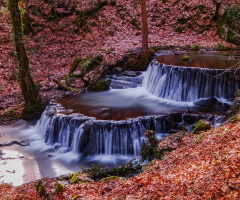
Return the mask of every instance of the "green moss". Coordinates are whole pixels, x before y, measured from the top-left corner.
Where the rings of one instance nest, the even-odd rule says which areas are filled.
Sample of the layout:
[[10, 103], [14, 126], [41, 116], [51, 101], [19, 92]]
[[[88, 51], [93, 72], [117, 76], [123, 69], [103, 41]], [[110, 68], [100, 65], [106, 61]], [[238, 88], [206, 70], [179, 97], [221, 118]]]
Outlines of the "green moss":
[[230, 110], [230, 112], [228, 116], [228, 118], [230, 118], [237, 114], [240, 110], [240, 90], [238, 90], [235, 94], [234, 103]]
[[173, 6], [178, 4], [181, 0], [176, 0], [173, 4]]
[[231, 123], [237, 123], [235, 122], [239, 121], [239, 116], [237, 115], [232, 119]]
[[106, 26], [111, 26], [113, 24], [110, 22], [105, 23], [108, 25]]
[[208, 113], [212, 111], [212, 108], [208, 106], [206, 106], [202, 108], [199, 110], [202, 112]]
[[188, 55], [184, 55], [182, 59], [184, 61], [189, 62], [190, 61], [190, 57]]
[[87, 89], [94, 91], [101, 91], [108, 90], [110, 85], [110, 82], [106, 81], [99, 81], [98, 83], [94, 84], [90, 84], [89, 88]]
[[175, 29], [175, 33], [176, 32], [180, 34], [184, 31], [185, 27], [179, 27]]
[[125, 14], [120, 14], [120, 18], [123, 20], [125, 20]]
[[62, 192], [65, 188], [66, 187], [62, 185], [57, 182], [55, 186], [55, 193], [58, 194]]
[[82, 58], [78, 57], [76, 57], [73, 62], [72, 67], [71, 65], [70, 72], [68, 73], [72, 74], [76, 69], [78, 65], [82, 60]]
[[95, 180], [98, 179], [98, 180], [106, 177], [112, 176], [116, 176], [128, 174], [135, 172], [143, 168], [141, 167], [143, 166], [136, 164], [134, 167], [131, 160], [128, 164], [121, 166], [120, 166], [117, 168], [102, 168], [98, 165], [91, 165], [93, 166], [87, 169], [83, 169], [82, 173], [84, 173], [88, 174], [91, 178]]
[[15, 109], [11, 108], [13, 109], [8, 109], [4, 112], [4, 116], [5, 115], [11, 114], [15, 112]]
[[132, 19], [130, 23], [135, 26], [138, 30], [141, 30], [141, 28], [138, 21], [134, 18], [135, 19]]
[[91, 9], [86, 9], [82, 11], [76, 10], [75, 11], [76, 14], [78, 15], [74, 22], [75, 22], [75, 23], [78, 27], [79, 28], [80, 28], [87, 24], [87, 19], [88, 19], [95, 14], [102, 8], [108, 4], [107, 0], [99, 1], [101, 0], [97, 1], [94, 5], [94, 7], [89, 8]]
[[224, 46], [223, 44], [219, 43], [218, 44], [214, 46], [214, 50], [220, 51], [224, 51], [229, 49], [229, 48]]
[[81, 195], [76, 195], [71, 199], [74, 200], [75, 200], [79, 198], [80, 196]]
[[193, 46], [193, 50], [195, 51], [199, 51], [200, 50], [200, 46], [197, 44]]
[[75, 12], [77, 7], [75, 3], [71, 6], [70, 10], [70, 14], [71, 13]]
[[164, 146], [161, 148], [158, 147], [158, 141], [156, 137], [155, 136], [155, 131], [151, 130], [146, 130], [145, 135], [148, 139], [146, 143], [141, 147], [141, 159], [140, 161], [142, 162], [147, 159], [151, 160], [154, 159], [163, 159], [164, 155], [164, 152], [168, 151], [172, 151], [172, 148], [168, 146]]
[[204, 33], [206, 31], [206, 27], [204, 26], [202, 26], [198, 25], [198, 29], [196, 29], [196, 32], [200, 34]]
[[200, 133], [200, 131], [206, 131], [211, 129], [211, 125], [206, 121], [201, 119], [201, 120], [198, 121], [194, 129], [193, 128], [193, 133], [196, 134]]
[[113, 37], [114, 35], [114, 31], [108, 31], [109, 35]]
[[235, 44], [240, 44], [240, 36], [239, 38], [240, 30], [240, 7], [234, 6], [227, 8], [218, 24], [218, 33], [220, 37], [221, 38], [229, 42], [231, 42]]
[[40, 191], [41, 186], [42, 188], [43, 181], [41, 180], [39, 180], [36, 186], [36, 191]]
[[84, 75], [86, 75], [84, 74], [92, 70], [99, 65], [102, 61], [102, 55], [99, 55], [93, 58], [91, 57], [93, 56], [90, 56], [80, 62], [81, 70], [81, 74]]
[[116, 0], [111, 0], [110, 5], [115, 6], [116, 4]]
[[80, 179], [79, 181], [78, 176], [80, 172], [76, 172], [71, 178], [70, 182], [71, 184], [78, 183], [79, 183]]
[[34, 31], [33, 26], [31, 24], [31, 20], [28, 13], [26, 12], [24, 12], [22, 16], [22, 21], [23, 31], [24, 35], [26, 35]]
[[201, 13], [206, 14], [206, 6], [204, 5], [199, 5], [199, 7], [198, 7]]
[[48, 193], [47, 195], [46, 187], [43, 181], [41, 180], [39, 180], [36, 186], [36, 190], [39, 194], [40, 197], [46, 199], [50, 199], [50, 195]]
[[190, 20], [190, 18], [186, 18], [184, 14], [182, 17], [177, 19], [177, 23], [181, 24], [185, 24], [186, 22]]
[[201, 142], [204, 136], [204, 134], [201, 134], [197, 135], [196, 141], [195, 141], [197, 144]]
[[95, 21], [91, 22], [89, 22], [89, 25], [92, 27], [98, 26], [97, 25]]
[[117, 176], [109, 176], [111, 177], [107, 177], [100, 180], [103, 182], [108, 182], [112, 180], [119, 180], [119, 177]]
[[199, 12], [197, 12], [195, 16], [197, 17], [195, 18], [200, 18], [201, 17], [201, 13]]

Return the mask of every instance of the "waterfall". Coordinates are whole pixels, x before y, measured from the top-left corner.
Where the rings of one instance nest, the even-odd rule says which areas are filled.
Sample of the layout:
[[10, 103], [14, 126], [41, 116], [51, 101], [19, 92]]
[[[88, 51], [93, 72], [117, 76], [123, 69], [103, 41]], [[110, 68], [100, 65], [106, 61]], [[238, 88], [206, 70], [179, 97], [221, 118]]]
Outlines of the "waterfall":
[[53, 145], [58, 152], [66, 152], [71, 151], [77, 153], [83, 153], [86, 155], [96, 155], [101, 154], [110, 155], [114, 154], [129, 155], [136, 155], [146, 140], [145, 135], [145, 130], [153, 129], [158, 135], [165, 134], [171, 130], [177, 130], [179, 125], [184, 124], [191, 130], [199, 119], [206, 119], [218, 123], [220, 117], [208, 114], [199, 115], [195, 114], [190, 114], [176, 113], [168, 115], [154, 116], [149, 116], [141, 117], [119, 121], [107, 120], [97, 120], [91, 117], [87, 117], [80, 114], [72, 114], [68, 115], [62, 114], [62, 108], [60, 104], [52, 103], [45, 110], [37, 124], [37, 128], [44, 141], [49, 145]]
[[[45, 110], [36, 126], [39, 134], [47, 144], [53, 146], [58, 152], [66, 152], [71, 151], [77, 153], [81, 153], [85, 155], [136, 155], [146, 140], [145, 134], [145, 130], [154, 130], [159, 138], [161, 138], [170, 132], [174, 132], [180, 129], [191, 131], [199, 119], [205, 119], [212, 122], [213, 125], [218, 125], [223, 121], [223, 117], [207, 114], [174, 113], [166, 115], [153, 115], [118, 121], [108, 120], [97, 120], [93, 117], [88, 117], [81, 114], [74, 113], [70, 114], [62, 114], [67, 112], [60, 104], [55, 103], [51, 103]], [[231, 72], [226, 72], [222, 70], [197, 68], [189, 67], [178, 67], [158, 63], [155, 59], [149, 65], [147, 70], [144, 76], [142, 86], [155, 96], [175, 101], [196, 102], [196, 105], [205, 105], [203, 99], [212, 97], [221, 98], [229, 100], [233, 97], [233, 93], [238, 89], [238, 83], [233, 77]], [[131, 78], [127, 79], [122, 76], [119, 78], [115, 77], [112, 86], [114, 88], [137, 87], [143, 76], [140, 75], [131, 81]], [[110, 98], [112, 103], [116, 104], [116, 102]], [[209, 99], [214, 103], [214, 99]]]
[[230, 100], [234, 97], [234, 92], [238, 90], [238, 85], [237, 81], [234, 77], [232, 72], [226, 72], [225, 70], [217, 69], [211, 69], [188, 67], [181, 67], [161, 64], [154, 59], [149, 65], [143, 80], [143, 87], [147, 89], [150, 93], [156, 96], [167, 99], [177, 101], [183, 101], [192, 102], [198, 99], [202, 98], [215, 97]]

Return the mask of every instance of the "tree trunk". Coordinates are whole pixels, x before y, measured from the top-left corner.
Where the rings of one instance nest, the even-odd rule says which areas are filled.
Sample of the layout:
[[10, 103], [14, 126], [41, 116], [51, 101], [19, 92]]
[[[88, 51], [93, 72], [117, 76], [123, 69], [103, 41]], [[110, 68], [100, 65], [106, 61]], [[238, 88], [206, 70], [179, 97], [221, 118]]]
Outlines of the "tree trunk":
[[147, 13], [146, 4], [146, 0], [140, 0], [141, 9], [142, 23], [142, 48], [141, 63], [143, 68], [146, 68], [148, 64], [149, 60], [149, 56], [148, 43], [148, 30]]
[[17, 57], [19, 65], [18, 66], [18, 77], [20, 82], [20, 86], [25, 102], [24, 114], [32, 114], [32, 113], [36, 114], [42, 111], [42, 102], [41, 97], [40, 97], [38, 88], [34, 82], [31, 75], [29, 67], [29, 61], [23, 39], [21, 16], [20, 11], [18, 6], [19, 0], [9, 0], [9, 9], [11, 18], [13, 35], [15, 48], [17, 53]]
[[216, 8], [212, 18], [215, 22], [216, 21], [219, 19], [219, 12], [222, 2], [222, 1], [219, 2], [213, 1], [214, 5], [215, 3]]

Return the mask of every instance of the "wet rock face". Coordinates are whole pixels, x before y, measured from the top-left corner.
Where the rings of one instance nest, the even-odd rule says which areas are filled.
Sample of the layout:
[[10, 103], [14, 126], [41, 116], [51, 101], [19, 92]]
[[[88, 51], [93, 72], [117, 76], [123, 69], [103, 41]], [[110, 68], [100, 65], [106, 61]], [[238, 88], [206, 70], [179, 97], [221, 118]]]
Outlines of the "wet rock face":
[[231, 42], [235, 44], [240, 44], [240, 36], [239, 38], [240, 30], [240, 7], [234, 6], [228, 8], [227, 9], [223, 15], [222, 19], [219, 21], [218, 28], [218, 33], [220, 37], [221, 38], [229, 42]]
[[92, 154], [105, 154], [136, 155], [140, 149], [141, 145], [145, 142], [146, 139], [144, 134], [146, 130], [153, 130], [159, 134], [164, 134], [174, 132], [178, 130], [183, 130], [192, 131], [195, 125], [200, 119], [204, 119], [208, 121], [213, 125], [223, 121], [223, 117], [209, 114], [174, 113], [169, 115], [149, 116], [141, 117], [119, 121], [107, 120], [97, 120], [91, 117], [87, 117], [80, 114], [75, 114], [65, 115], [63, 107], [60, 104], [52, 103], [45, 110], [41, 118], [38, 122], [37, 126], [39, 133], [47, 144], [55, 146], [56, 150], [61, 151], [72, 151], [78, 153], [83, 153], [87, 155]]
[[113, 89], [120, 89], [131, 88], [135, 88], [142, 85], [143, 76], [140, 72], [132, 71], [126, 71], [120, 74], [115, 74], [111, 76], [111, 82], [110, 87]]
[[230, 105], [226, 103], [222, 103], [219, 98], [213, 97], [209, 97], [211, 98], [205, 98], [196, 100], [194, 103], [194, 105], [200, 106], [203, 107], [207, 107], [211, 110], [209, 111], [225, 111], [229, 110], [230, 106]]

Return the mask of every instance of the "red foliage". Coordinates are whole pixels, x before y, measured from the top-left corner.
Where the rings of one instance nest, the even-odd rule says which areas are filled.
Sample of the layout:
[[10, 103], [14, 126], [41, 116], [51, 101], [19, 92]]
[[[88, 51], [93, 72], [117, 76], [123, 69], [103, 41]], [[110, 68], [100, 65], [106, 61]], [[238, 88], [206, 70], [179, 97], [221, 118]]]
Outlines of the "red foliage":
[[[74, 2], [78, 10], [83, 10], [93, 7], [95, 1], [84, 0], [66, 1], [56, 1], [56, 5], [55, 12], [60, 13], [60, 16], [50, 21], [48, 16], [51, 14], [51, 5], [47, 3], [30, 0], [28, 5], [32, 8], [29, 11], [35, 31], [24, 38], [31, 62], [32, 71], [35, 80], [39, 85], [42, 91], [53, 88], [54, 84], [53, 79], [58, 77], [62, 77], [66, 75], [75, 57], [85, 57], [90, 54], [94, 55], [100, 53], [104, 55], [104, 63], [114, 63], [123, 57], [126, 53], [135, 49], [141, 46], [141, 31], [131, 24], [132, 16], [136, 16], [137, 21], [140, 22], [140, 6], [138, 5], [135, 12], [133, 9], [132, 1], [122, 0], [117, 0], [115, 6], [111, 5], [107, 5], [93, 16], [89, 17], [86, 24], [80, 28], [75, 24], [78, 17], [75, 13], [68, 16], [60, 17], [69, 11]], [[189, 0], [182, 2], [181, 1], [169, 0], [165, 3], [155, 0], [147, 1], [148, 12], [149, 36], [149, 46], [160, 46], [165, 45], [182, 46], [198, 44], [204, 47], [210, 48], [218, 43], [222, 43], [226, 46], [232, 46], [218, 38], [216, 32], [216, 23], [210, 19], [215, 8], [211, 0], [202, 1], [198, 0]], [[17, 80], [17, 66], [14, 49], [11, 37], [10, 21], [8, 12], [1, 11], [0, 18], [0, 39], [1, 43], [0, 50], [1, 57], [0, 64], [0, 115], [4, 113], [7, 109], [14, 108], [16, 113], [20, 112], [23, 101]], [[229, 0], [222, 3], [221, 14], [228, 5], [238, 4], [235, 0]], [[192, 19], [184, 24], [179, 24], [179, 18], [187, 18]], [[180, 26], [184, 26], [185, 28], [182, 34], [173, 31]], [[96, 76], [100, 73], [102, 69], [98, 69], [95, 73], [89, 74], [89, 76]], [[203, 12], [197, 7], [201, 4], [205, 6]], [[1, 3], [1, 10], [3, 10], [3, 6]], [[189, 26], [194, 23], [194, 27]]]

